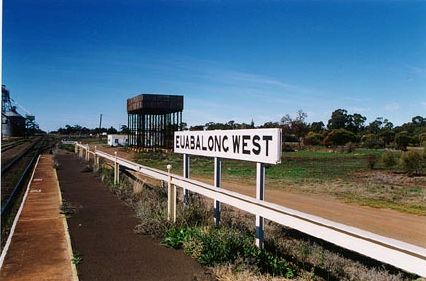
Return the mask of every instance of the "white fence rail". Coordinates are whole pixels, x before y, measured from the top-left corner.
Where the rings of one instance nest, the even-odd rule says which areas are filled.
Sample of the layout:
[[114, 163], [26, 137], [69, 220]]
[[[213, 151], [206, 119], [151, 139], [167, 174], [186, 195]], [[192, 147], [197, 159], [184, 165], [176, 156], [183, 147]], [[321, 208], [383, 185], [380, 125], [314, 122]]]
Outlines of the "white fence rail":
[[198, 181], [141, 165], [122, 158], [99, 151], [90, 151], [89, 146], [76, 143], [76, 153], [88, 160], [91, 153], [94, 157], [95, 163], [99, 164], [99, 157], [113, 162], [115, 169], [114, 177], [116, 184], [119, 179], [118, 174], [120, 166], [139, 172], [145, 175], [168, 183], [191, 191], [255, 215], [259, 215], [267, 219], [345, 248], [418, 275], [426, 277], [426, 249], [421, 247], [379, 235], [353, 227], [338, 223], [316, 216], [257, 199]]

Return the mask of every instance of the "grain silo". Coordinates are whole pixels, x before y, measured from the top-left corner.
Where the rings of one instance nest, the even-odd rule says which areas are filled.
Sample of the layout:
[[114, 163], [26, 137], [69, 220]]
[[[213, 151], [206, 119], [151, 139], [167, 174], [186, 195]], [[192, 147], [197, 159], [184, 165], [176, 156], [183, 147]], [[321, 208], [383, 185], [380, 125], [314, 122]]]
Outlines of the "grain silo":
[[18, 113], [15, 106], [12, 106], [9, 90], [2, 84], [2, 137], [21, 137], [25, 136], [25, 132], [26, 120], [23, 116]]

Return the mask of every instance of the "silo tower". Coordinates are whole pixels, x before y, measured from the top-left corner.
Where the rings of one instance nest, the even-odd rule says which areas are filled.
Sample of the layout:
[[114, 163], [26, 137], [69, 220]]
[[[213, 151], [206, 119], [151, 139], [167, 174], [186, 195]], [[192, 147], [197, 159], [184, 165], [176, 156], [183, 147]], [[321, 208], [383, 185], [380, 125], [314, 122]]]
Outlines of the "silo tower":
[[10, 94], [9, 90], [2, 84], [2, 138], [7, 137], [23, 137], [25, 134], [26, 119], [21, 115], [17, 112], [16, 107], [12, 105]]

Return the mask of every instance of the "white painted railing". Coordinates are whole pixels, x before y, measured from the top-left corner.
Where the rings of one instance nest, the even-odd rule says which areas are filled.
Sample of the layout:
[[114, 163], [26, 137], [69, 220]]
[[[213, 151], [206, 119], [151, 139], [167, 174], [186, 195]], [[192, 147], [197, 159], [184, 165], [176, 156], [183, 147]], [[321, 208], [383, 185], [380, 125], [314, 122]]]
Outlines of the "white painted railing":
[[[426, 249], [421, 247], [379, 235], [353, 227], [338, 223], [316, 216], [257, 199], [195, 180], [141, 165], [122, 158], [99, 151], [90, 151], [89, 146], [76, 143], [76, 151], [82, 158], [89, 159], [89, 153], [94, 155], [95, 163], [99, 164], [99, 157], [114, 162], [114, 182], [118, 183], [119, 165], [148, 176], [169, 183], [169, 193], [176, 190], [170, 189], [170, 185], [181, 187], [204, 196], [224, 203], [252, 214], [261, 216], [267, 219], [345, 248], [418, 275], [426, 277]], [[169, 195], [169, 199], [176, 198]]]

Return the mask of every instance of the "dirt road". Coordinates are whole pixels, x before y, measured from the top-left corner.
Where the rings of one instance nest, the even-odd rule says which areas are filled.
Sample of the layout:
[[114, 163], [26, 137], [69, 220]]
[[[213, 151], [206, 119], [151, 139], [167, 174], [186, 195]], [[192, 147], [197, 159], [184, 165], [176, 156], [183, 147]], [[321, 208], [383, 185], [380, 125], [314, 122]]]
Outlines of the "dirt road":
[[[360, 228], [378, 234], [406, 242], [426, 248], [426, 217], [408, 214], [388, 209], [379, 209], [340, 202], [333, 198], [324, 195], [302, 194], [278, 190], [268, 190], [266, 185], [265, 197], [265, 201], [271, 202], [280, 205], [318, 216], [348, 225]], [[224, 182], [223, 188], [254, 197], [255, 197], [255, 186], [249, 186], [238, 183]], [[213, 180], [202, 178], [195, 178], [201, 181], [208, 183], [213, 184]]]
[[80, 281], [89, 280], [186, 280], [208, 280], [209, 276], [205, 274], [204, 269], [194, 260], [179, 251], [164, 247], [160, 243], [147, 236], [137, 235], [132, 231], [139, 221], [135, 216], [133, 211], [120, 200], [113, 195], [92, 172], [81, 172], [85, 166], [72, 154], [61, 153], [57, 156], [60, 166], [58, 173], [64, 200], [70, 202], [77, 212], [68, 219], [69, 229], [74, 253], [78, 252], [81, 256], [82, 260], [78, 267]]
[[[330, 196], [291, 192], [280, 190], [276, 190], [269, 189], [266, 185], [265, 200], [274, 203], [341, 223], [360, 228], [381, 235], [396, 239], [426, 248], [426, 217], [403, 213], [388, 209], [380, 209], [356, 205], [356, 204], [342, 202], [337, 199]], [[222, 186], [227, 189], [251, 196], [255, 197], [255, 186], [248, 185], [235, 182], [223, 182]], [[118, 149], [118, 155], [129, 160], [133, 160], [134, 155], [133, 151], [128, 153], [122, 150]], [[213, 182], [213, 174], [211, 179], [206, 178], [194, 177], [195, 179], [212, 184]], [[100, 148], [108, 153], [113, 153], [114, 148]]]

